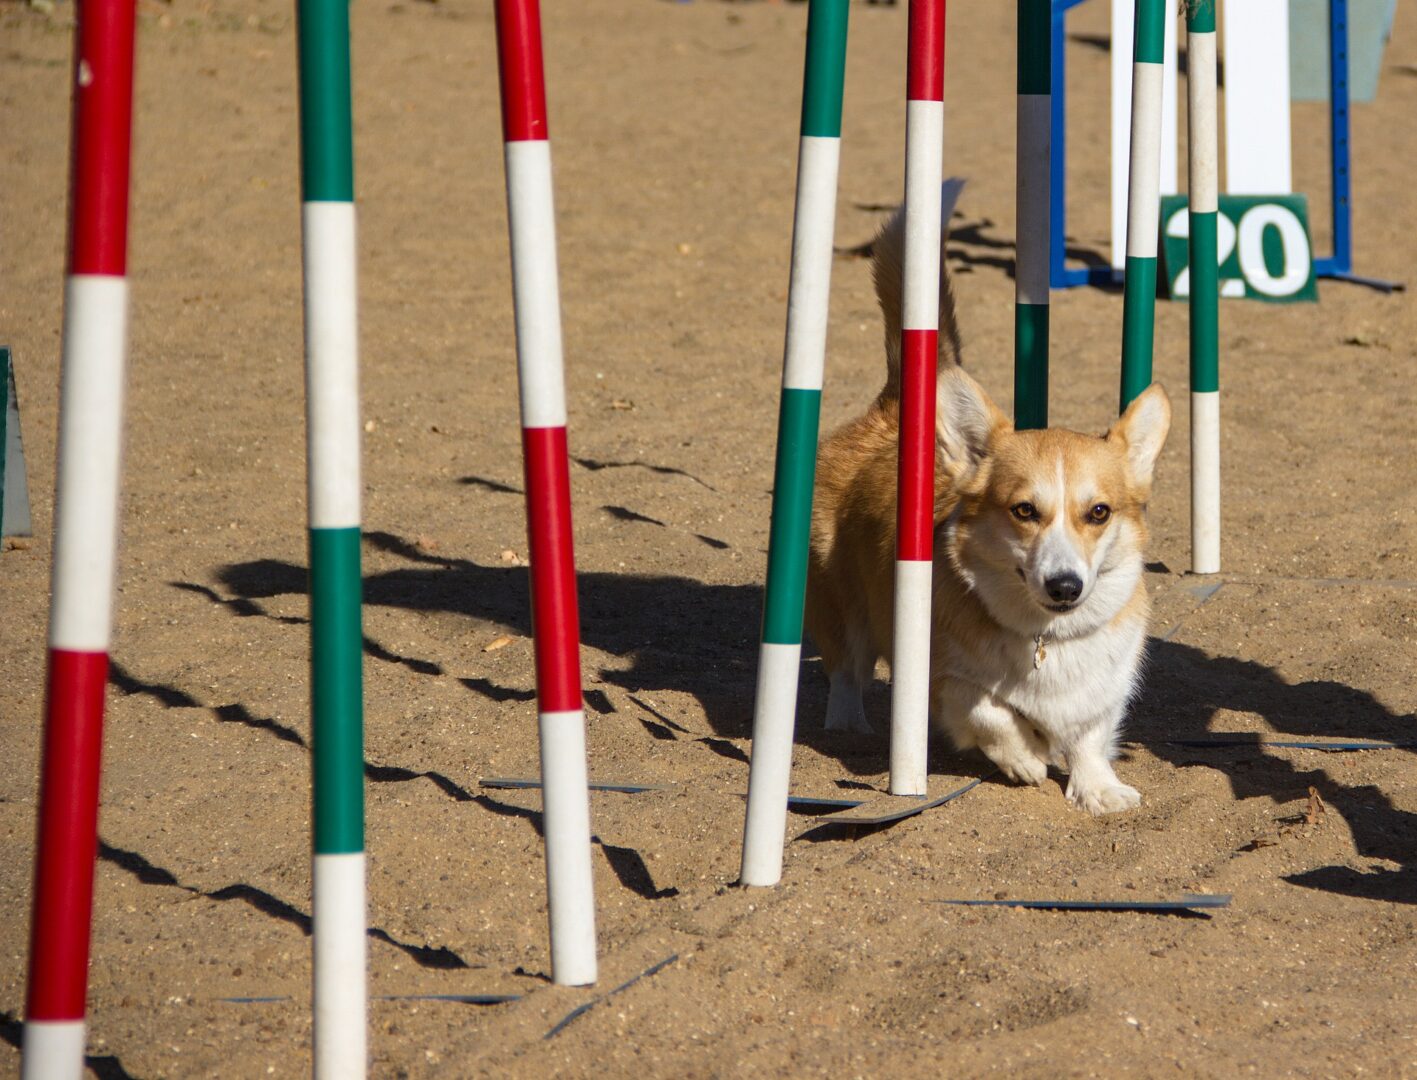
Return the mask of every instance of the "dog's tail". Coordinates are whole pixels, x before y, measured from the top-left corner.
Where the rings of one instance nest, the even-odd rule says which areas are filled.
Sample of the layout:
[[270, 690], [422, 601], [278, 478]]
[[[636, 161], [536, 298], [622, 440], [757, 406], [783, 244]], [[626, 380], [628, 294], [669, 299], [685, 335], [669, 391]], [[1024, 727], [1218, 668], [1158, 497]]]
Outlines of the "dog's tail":
[[[881, 399], [897, 399], [900, 393], [901, 343], [903, 288], [903, 260], [905, 236], [905, 214], [903, 205], [888, 220], [872, 244], [874, 285], [883, 314], [887, 363], [887, 381], [881, 393]], [[960, 363], [960, 340], [955, 318], [954, 300], [945, 258], [945, 243], [954, 206], [964, 183], [962, 179], [950, 178], [941, 187], [941, 248], [939, 290], [939, 328], [937, 354], [938, 368]]]

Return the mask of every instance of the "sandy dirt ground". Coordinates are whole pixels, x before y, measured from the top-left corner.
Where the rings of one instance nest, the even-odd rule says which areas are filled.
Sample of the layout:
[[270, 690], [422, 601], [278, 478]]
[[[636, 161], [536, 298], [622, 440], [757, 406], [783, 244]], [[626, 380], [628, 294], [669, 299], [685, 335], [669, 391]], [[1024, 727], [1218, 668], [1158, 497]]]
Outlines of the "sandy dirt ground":
[[[783, 885], [770, 891], [737, 888], [782, 340], [805, 15], [803, 5], [625, 0], [546, 4], [545, 27], [558, 208], [591, 775], [666, 787], [592, 798], [602, 981], [592, 990], [550, 985], [537, 793], [482, 789], [480, 779], [537, 773], [526, 569], [503, 554], [526, 555], [491, 6], [474, 0], [362, 0], [353, 8], [366, 462], [366, 686], [372, 1073], [381, 1077], [603, 1075], [1417, 1076], [1417, 764], [1410, 749], [1357, 753], [1177, 744], [1208, 732], [1413, 739], [1417, 570], [1413, 369], [1417, 321], [1411, 298], [1324, 282], [1317, 305], [1226, 304], [1223, 315], [1225, 571], [1214, 583], [1189, 577], [1185, 308], [1159, 306], [1157, 372], [1179, 404], [1156, 490], [1148, 581], [1157, 606], [1149, 669], [1118, 770], [1146, 796], [1140, 810], [1095, 821], [1067, 807], [1056, 775], [1034, 790], [991, 779], [949, 805], [883, 830], [846, 833], [793, 814]], [[292, 1077], [309, 1071], [309, 783], [301, 302], [292, 8], [271, 0], [142, 2], [130, 272], [133, 294], [122, 552], [108, 718], [90, 999], [89, 1064], [97, 1077]], [[65, 204], [71, 6], [39, 12], [0, 5], [0, 340], [15, 348], [38, 535], [0, 560], [0, 1072], [15, 1069], [23, 1002], [47, 601]], [[968, 177], [950, 250], [969, 367], [1008, 409], [1012, 350], [1014, 4], [972, 0], [950, 5], [947, 172]], [[1377, 103], [1355, 108], [1356, 249], [1362, 273], [1410, 280], [1417, 219], [1417, 21], [1401, 13]], [[904, 7], [853, 5], [837, 242], [865, 242], [902, 189]], [[1084, 289], [1054, 296], [1053, 422], [1100, 431], [1115, 408], [1121, 297]], [[1070, 244], [1107, 251], [1105, 4], [1073, 15]], [[880, 327], [864, 261], [835, 264], [824, 427], [863, 408], [881, 380]], [[806, 661], [793, 784], [799, 794], [841, 798], [884, 786], [887, 737], [823, 733], [824, 679]], [[946, 898], [1163, 898], [1194, 891], [1234, 894], [1233, 906], [1205, 918], [949, 907]], [[1296, 178], [1314, 200], [1316, 246], [1327, 249], [1324, 112], [1295, 107]], [[941, 787], [985, 774], [983, 759], [937, 748], [931, 770]], [[412, 994], [519, 994], [496, 1007], [395, 998]], [[867, 709], [882, 732], [890, 699], [883, 669]], [[676, 960], [611, 997], [601, 997], [670, 956]], [[549, 1039], [558, 1020], [587, 1001], [597, 1004]]]

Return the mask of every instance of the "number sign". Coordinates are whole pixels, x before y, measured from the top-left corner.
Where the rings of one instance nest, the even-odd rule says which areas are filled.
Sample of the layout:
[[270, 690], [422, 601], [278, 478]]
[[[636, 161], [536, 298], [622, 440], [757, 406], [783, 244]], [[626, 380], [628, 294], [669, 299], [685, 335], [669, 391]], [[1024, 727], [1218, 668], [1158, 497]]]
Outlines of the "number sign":
[[[1222, 297], [1243, 297], [1275, 302], [1315, 301], [1317, 294], [1308, 228], [1306, 197], [1301, 195], [1220, 196], [1217, 226], [1219, 273]], [[1167, 196], [1161, 201], [1162, 247], [1168, 292], [1171, 299], [1187, 299], [1190, 293], [1189, 246], [1189, 218], [1186, 196]]]

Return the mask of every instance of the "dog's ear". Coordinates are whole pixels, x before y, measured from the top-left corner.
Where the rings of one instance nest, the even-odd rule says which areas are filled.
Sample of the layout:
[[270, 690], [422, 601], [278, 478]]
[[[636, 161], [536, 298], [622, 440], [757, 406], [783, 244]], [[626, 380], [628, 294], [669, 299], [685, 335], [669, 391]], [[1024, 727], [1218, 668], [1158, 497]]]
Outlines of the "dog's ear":
[[1155, 383], [1133, 400], [1121, 417], [1112, 425], [1107, 434], [1108, 441], [1122, 443], [1126, 449], [1130, 477], [1134, 485], [1145, 490], [1150, 486], [1154, 466], [1168, 434], [1171, 421], [1171, 408], [1168, 395], [1160, 383]]
[[941, 370], [938, 374], [936, 424], [937, 444], [945, 466], [957, 477], [963, 477], [974, 471], [988, 455], [991, 441], [996, 431], [1009, 426], [1009, 421], [994, 404], [981, 386], [958, 365], [952, 365]]

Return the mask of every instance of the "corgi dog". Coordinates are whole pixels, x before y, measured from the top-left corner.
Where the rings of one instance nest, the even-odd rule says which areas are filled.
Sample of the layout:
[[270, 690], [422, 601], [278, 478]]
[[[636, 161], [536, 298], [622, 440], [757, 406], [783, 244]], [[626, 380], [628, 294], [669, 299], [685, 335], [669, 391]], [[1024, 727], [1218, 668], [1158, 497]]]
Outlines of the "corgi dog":
[[[932, 719], [960, 749], [979, 748], [1009, 779], [1037, 786], [1051, 763], [1068, 772], [1067, 800], [1096, 815], [1139, 806], [1141, 794], [1117, 778], [1112, 765], [1124, 712], [1138, 689], [1150, 605], [1143, 577], [1147, 505], [1155, 464], [1171, 425], [1170, 401], [1160, 383], [1150, 386], [1101, 437], [1059, 429], [1018, 431], [962, 366], [952, 293], [941, 252], [930, 698]], [[806, 629], [819, 650], [830, 683], [826, 728], [870, 732], [861, 697], [879, 658], [892, 656], [904, 209], [887, 222], [873, 245], [873, 282], [884, 317], [887, 363], [886, 384], [867, 412], [826, 439], [818, 455], [805, 614]]]

